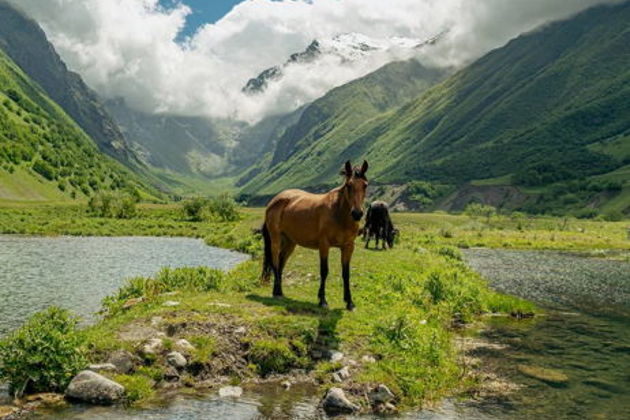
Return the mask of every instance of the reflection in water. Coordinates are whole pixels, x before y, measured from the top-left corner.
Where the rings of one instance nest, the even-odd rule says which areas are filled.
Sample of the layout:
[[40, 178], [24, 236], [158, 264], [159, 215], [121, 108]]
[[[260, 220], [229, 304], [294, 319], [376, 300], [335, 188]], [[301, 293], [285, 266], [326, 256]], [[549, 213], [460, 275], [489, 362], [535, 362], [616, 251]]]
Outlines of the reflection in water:
[[125, 237], [27, 237], [0, 235], [0, 316], [0, 336], [17, 327], [32, 314], [51, 305], [59, 305], [89, 319], [99, 309], [102, 298], [115, 292], [123, 283], [125, 278], [154, 275], [161, 267], [204, 266], [226, 269], [247, 258], [245, 255], [207, 246], [200, 240], [185, 238]]

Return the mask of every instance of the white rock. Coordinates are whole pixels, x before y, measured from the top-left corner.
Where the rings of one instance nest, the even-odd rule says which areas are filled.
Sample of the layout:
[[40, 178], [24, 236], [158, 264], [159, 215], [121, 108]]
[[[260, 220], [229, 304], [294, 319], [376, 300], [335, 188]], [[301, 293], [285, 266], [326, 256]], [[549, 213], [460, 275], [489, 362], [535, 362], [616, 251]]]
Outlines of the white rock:
[[175, 342], [175, 348], [181, 351], [187, 352], [191, 352], [195, 350], [195, 348], [190, 342], [185, 339], [180, 339]]
[[171, 301], [170, 300], [163, 302], [163, 306], [170, 307], [174, 307], [180, 305], [180, 302], [175, 301]]
[[234, 330], [234, 333], [237, 334], [244, 334], [246, 332], [246, 328], [243, 326], [241, 326]]
[[101, 404], [108, 405], [119, 401], [123, 399], [125, 392], [125, 388], [121, 385], [94, 372], [87, 370], [80, 372], [73, 378], [65, 392], [66, 396], [69, 398], [95, 404]]
[[369, 399], [374, 403], [386, 403], [391, 401], [395, 399], [394, 395], [389, 389], [386, 385], [380, 384], [374, 390], [369, 393]]
[[144, 356], [151, 355], [155, 355], [162, 351], [163, 347], [164, 347], [162, 339], [158, 338], [152, 338], [147, 341], [142, 347], [141, 352]]
[[219, 389], [219, 395], [222, 397], [234, 397], [236, 398], [241, 396], [243, 392], [243, 388], [236, 386], [226, 386]]
[[329, 360], [332, 362], [336, 362], [340, 361], [344, 358], [344, 354], [338, 351], [330, 351], [329, 356]]
[[89, 364], [88, 369], [95, 372], [102, 371], [117, 371], [117, 367], [114, 364], [110, 363], [104, 363], [100, 364]]
[[361, 360], [365, 363], [375, 363], [376, 361], [376, 360], [373, 356], [369, 355], [364, 355]]
[[359, 410], [358, 406], [347, 399], [343, 390], [340, 388], [332, 387], [326, 394], [322, 402], [322, 406], [327, 413], [332, 414], [347, 413], [351, 413]]
[[180, 369], [184, 368], [187, 364], [187, 360], [186, 359], [181, 353], [174, 351], [167, 355], [167, 363], [174, 367]]

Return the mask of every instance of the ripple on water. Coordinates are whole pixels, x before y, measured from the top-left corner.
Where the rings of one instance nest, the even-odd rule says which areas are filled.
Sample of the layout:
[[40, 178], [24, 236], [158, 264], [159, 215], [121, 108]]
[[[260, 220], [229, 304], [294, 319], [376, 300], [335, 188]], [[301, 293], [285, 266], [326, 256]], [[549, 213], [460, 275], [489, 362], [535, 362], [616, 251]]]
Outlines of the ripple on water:
[[248, 258], [242, 254], [208, 246], [201, 240], [185, 238], [146, 237], [31, 237], [0, 235], [0, 303], [0, 336], [17, 327], [32, 314], [51, 305], [58, 305], [72, 310], [86, 319], [91, 320], [95, 311], [99, 310], [102, 298], [113, 293], [130, 277], [155, 275], [162, 267], [208, 266], [225, 270]]

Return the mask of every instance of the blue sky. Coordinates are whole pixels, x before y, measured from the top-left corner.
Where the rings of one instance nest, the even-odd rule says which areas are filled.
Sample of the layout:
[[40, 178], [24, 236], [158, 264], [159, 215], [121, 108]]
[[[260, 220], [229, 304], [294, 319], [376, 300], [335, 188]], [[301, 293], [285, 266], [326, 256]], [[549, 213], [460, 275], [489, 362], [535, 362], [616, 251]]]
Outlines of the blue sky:
[[[183, 34], [184, 37], [192, 35], [198, 27], [206, 23], [212, 23], [218, 20], [231, 10], [233, 6], [243, 1], [244, 0], [180, 0], [192, 9], [192, 14], [187, 17], [187, 24]], [[171, 6], [178, 1], [172, 0], [160, 0], [161, 4], [167, 7]]]

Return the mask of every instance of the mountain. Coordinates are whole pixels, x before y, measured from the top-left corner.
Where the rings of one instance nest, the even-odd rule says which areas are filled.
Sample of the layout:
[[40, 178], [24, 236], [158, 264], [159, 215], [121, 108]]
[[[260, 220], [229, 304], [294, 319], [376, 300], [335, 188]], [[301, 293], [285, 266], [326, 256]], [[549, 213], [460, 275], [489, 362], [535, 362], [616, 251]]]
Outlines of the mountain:
[[[278, 143], [270, 169], [245, 184], [245, 191], [270, 194], [286, 187], [309, 187], [336, 182], [338, 167], [345, 158], [370, 160], [370, 177], [381, 183], [404, 183], [414, 179], [456, 185], [487, 178], [486, 184], [516, 184], [525, 190], [560, 182], [600, 177], [623, 183], [628, 188], [627, 168], [630, 163], [630, 25], [630, 1], [619, 4], [595, 7], [566, 20], [553, 23], [518, 37], [490, 53], [398, 108], [365, 118], [354, 118], [352, 128], [339, 131], [345, 116], [361, 112], [353, 106], [338, 105], [333, 112], [305, 112], [298, 124], [287, 131], [293, 133]], [[352, 83], [332, 91], [350, 90], [347, 97], [359, 95], [361, 90], [352, 88]], [[599, 204], [572, 198], [579, 206]]]
[[140, 193], [152, 194], [152, 190], [145, 187], [138, 177], [113, 159], [101, 153], [92, 140], [55, 102], [51, 100], [43, 89], [29, 77], [0, 48], [0, 200], [65, 200], [90, 196], [96, 191], [109, 190], [132, 189]]
[[69, 71], [52, 46], [48, 41], [44, 32], [37, 23], [10, 5], [4, 0], [0, 0], [0, 48], [34, 81], [40, 85], [51, 99], [61, 106], [98, 145], [100, 150], [125, 163], [132, 163], [135, 159], [118, 127], [101, 103], [97, 96], [83, 81], [78, 74]]
[[[283, 134], [276, 142], [275, 148], [262, 159], [254, 170], [258, 174], [252, 179], [247, 175], [239, 181], [239, 185], [243, 185], [243, 192], [248, 194], [261, 191], [270, 193], [285, 185], [307, 186], [320, 185], [327, 182], [330, 174], [337, 173], [340, 159], [353, 158], [362, 152], [358, 149], [348, 149], [349, 140], [355, 138], [357, 129], [373, 118], [404, 103], [445, 78], [449, 70], [427, 68], [414, 59], [391, 63], [364, 77], [332, 90], [321, 98], [306, 106], [295, 124], [285, 129]], [[295, 170], [284, 162], [292, 162], [299, 167]], [[295, 174], [299, 179], [291, 177]]]
[[251, 95], [263, 93], [270, 84], [281, 79], [286, 71], [292, 67], [298, 65], [307, 66], [325, 58], [332, 58], [340, 65], [355, 64], [376, 54], [384, 54], [394, 56], [408, 55], [416, 49], [437, 42], [445, 32], [428, 40], [423, 41], [407, 38], [395, 37], [388, 39], [375, 39], [359, 33], [346, 33], [337, 35], [331, 39], [313, 40], [304, 51], [292, 54], [286, 62], [281, 65], [277, 65], [264, 70], [256, 77], [250, 79], [242, 89], [243, 92]]

